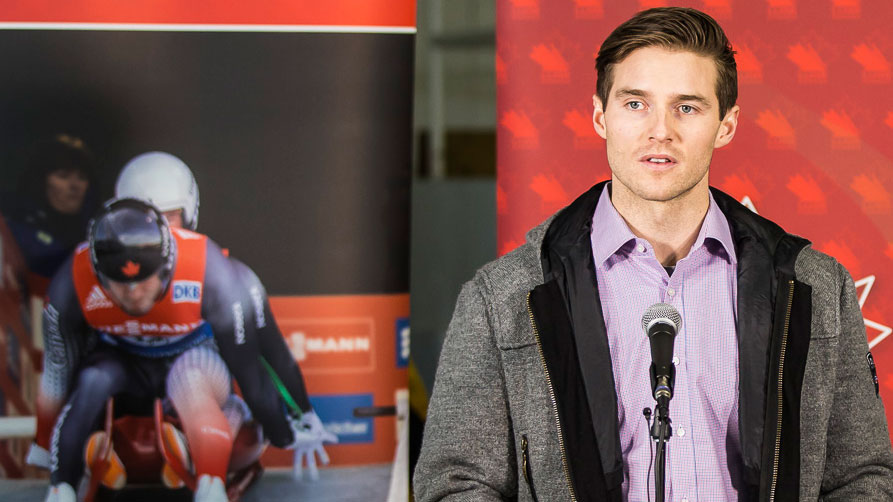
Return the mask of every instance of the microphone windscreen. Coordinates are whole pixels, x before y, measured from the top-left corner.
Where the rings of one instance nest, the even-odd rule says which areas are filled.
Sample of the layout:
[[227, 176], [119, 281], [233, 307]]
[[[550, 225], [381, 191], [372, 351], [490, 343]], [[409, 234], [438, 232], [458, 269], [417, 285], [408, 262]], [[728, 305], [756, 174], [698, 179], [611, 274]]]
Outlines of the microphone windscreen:
[[646, 334], [647, 334], [651, 325], [656, 322], [666, 322], [672, 324], [675, 332], [678, 332], [681, 326], [681, 317], [675, 307], [666, 303], [657, 303], [650, 306], [643, 315], [642, 320], [642, 327]]

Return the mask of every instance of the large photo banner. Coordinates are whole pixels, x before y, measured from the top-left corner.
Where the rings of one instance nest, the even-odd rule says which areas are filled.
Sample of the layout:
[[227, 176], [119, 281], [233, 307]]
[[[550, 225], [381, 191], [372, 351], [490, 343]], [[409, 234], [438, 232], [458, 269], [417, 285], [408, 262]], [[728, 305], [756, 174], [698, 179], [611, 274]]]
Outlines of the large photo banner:
[[700, 8], [722, 24], [736, 52], [741, 112], [736, 136], [729, 146], [716, 151], [711, 166], [711, 183], [788, 230], [809, 239], [815, 248], [836, 258], [854, 277], [869, 343], [879, 372], [881, 395], [887, 404], [888, 421], [893, 415], [893, 278], [893, 95], [893, 38], [888, 27], [893, 15], [893, 7], [885, 0], [833, 0], [818, 2], [775, 0], [749, 2], [726, 0], [678, 1], [656, 0], [625, 1], [573, 0], [550, 3], [537, 0], [497, 0], [498, 175], [497, 179], [498, 245], [503, 254], [523, 243], [525, 233], [595, 183], [610, 178], [603, 141], [593, 130], [594, 62], [601, 42], [611, 30], [640, 10], [669, 5]]
[[[415, 2], [360, 1], [187, 4], [180, 2], [85, 0], [56, 5], [15, 2], [0, 11], [0, 121], [0, 231], [3, 269], [0, 275], [0, 430], [0, 469], [6, 478], [44, 475], [24, 462], [36, 405], [43, 347], [42, 310], [49, 283], [86, 236], [88, 220], [119, 190], [121, 169], [137, 156], [158, 151], [185, 165], [194, 177], [196, 203], [192, 228], [216, 242], [228, 258], [242, 263], [254, 273], [269, 298], [269, 310], [285, 342], [281, 345], [301, 369], [310, 403], [323, 425], [339, 442], [324, 444], [333, 468], [357, 469], [371, 500], [384, 498], [402, 437], [398, 414], [406, 398], [409, 329], [408, 256], [412, 81]], [[292, 466], [294, 451], [269, 446], [260, 461], [265, 469]], [[173, 290], [174, 302], [190, 301], [198, 289]], [[107, 301], [103, 289], [85, 303], [84, 311]], [[150, 187], [145, 180], [133, 182], [133, 191]], [[253, 316], [266, 324], [262, 307]], [[351, 476], [341, 476], [341, 485], [352, 484]]]

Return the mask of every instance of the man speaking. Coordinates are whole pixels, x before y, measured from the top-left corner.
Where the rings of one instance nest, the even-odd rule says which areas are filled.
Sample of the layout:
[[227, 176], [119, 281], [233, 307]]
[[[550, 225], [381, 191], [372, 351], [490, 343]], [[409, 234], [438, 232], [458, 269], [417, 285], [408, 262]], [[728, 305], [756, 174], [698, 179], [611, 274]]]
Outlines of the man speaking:
[[[442, 352], [414, 483], [417, 500], [651, 500], [659, 480], [668, 501], [753, 500], [893, 500], [893, 454], [853, 281], [842, 265], [708, 185], [712, 152], [732, 141], [738, 124], [737, 75], [734, 52], [720, 26], [705, 13], [685, 8], [658, 8], [641, 12], [614, 30], [598, 50], [593, 124], [605, 142], [612, 180], [596, 185], [529, 234], [525, 245], [482, 268], [462, 289]], [[673, 356], [656, 376], [648, 333], [671, 332], [660, 344], [662, 357]], [[651, 410], [663, 412], [672, 440], [653, 441]], [[661, 329], [642, 316], [662, 302]], [[655, 462], [655, 445], [665, 446], [663, 462]]]

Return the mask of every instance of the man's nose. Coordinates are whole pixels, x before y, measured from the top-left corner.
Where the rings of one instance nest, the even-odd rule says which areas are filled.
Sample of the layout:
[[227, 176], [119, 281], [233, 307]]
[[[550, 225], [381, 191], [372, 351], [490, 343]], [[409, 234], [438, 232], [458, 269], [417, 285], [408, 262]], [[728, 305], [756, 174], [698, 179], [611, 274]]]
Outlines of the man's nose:
[[651, 114], [650, 121], [649, 139], [662, 143], [675, 140], [675, 120], [671, 111], [658, 109]]

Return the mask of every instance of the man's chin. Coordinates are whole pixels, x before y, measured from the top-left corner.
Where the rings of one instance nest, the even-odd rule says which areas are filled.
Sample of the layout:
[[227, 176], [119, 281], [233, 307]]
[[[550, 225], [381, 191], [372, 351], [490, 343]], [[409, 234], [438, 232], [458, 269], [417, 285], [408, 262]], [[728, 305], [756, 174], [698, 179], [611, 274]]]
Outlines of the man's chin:
[[647, 187], [633, 192], [638, 199], [649, 202], [668, 202], [673, 200], [682, 195], [683, 191], [677, 189], [650, 187]]
[[686, 186], [671, 185], [661, 186], [657, 184], [653, 184], [649, 186], [643, 186], [633, 192], [640, 200], [651, 202], [669, 202], [681, 199], [691, 194], [698, 185]]

